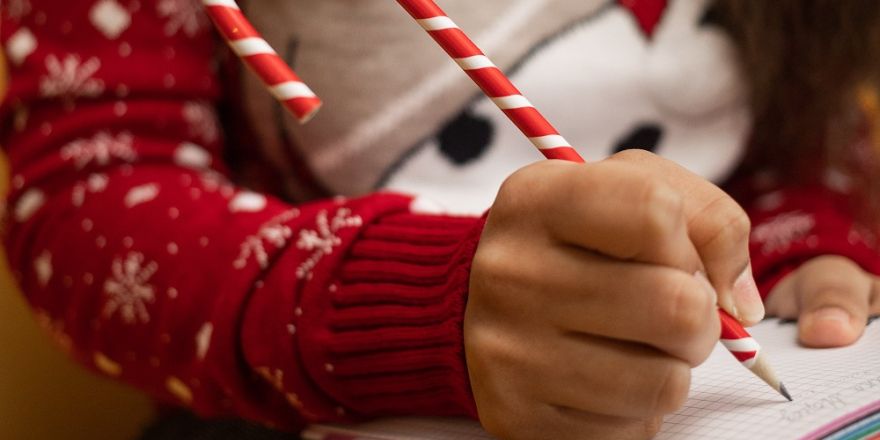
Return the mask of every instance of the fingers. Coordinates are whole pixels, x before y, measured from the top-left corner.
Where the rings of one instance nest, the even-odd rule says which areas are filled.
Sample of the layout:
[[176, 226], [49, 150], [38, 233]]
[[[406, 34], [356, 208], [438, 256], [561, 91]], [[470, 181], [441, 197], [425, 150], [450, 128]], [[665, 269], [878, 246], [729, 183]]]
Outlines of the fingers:
[[874, 283], [871, 277], [853, 262], [843, 257], [827, 256], [814, 259], [807, 263], [800, 269], [795, 287], [800, 304], [799, 319], [799, 339], [805, 345], [815, 347], [832, 347], [848, 345], [854, 342], [860, 337], [866, 326]]
[[856, 341], [863, 333], [869, 314], [877, 312], [878, 281], [850, 260], [840, 256], [821, 256], [813, 259], [803, 265], [795, 272], [779, 283], [768, 299], [768, 308], [783, 317], [798, 317], [799, 339], [802, 344], [812, 347], [836, 347], [848, 345]]
[[[700, 268], [699, 256], [688, 239], [682, 199], [677, 192], [663, 183], [646, 178], [646, 172], [638, 167], [624, 163], [573, 164], [548, 161], [530, 166], [511, 176], [502, 187], [499, 198], [508, 201], [502, 206], [495, 207], [521, 213], [525, 211], [536, 212], [542, 227], [550, 233], [549, 239], [587, 249], [616, 258], [671, 266], [694, 272]], [[501, 212], [498, 217], [514, 217], [518, 215]]]
[[629, 150], [613, 157], [608, 161], [621, 161], [640, 166], [649, 172], [654, 180], [662, 181], [680, 192], [683, 202], [682, 208], [686, 221], [688, 235], [700, 257], [708, 276], [718, 293], [720, 306], [748, 326], [762, 320], [764, 313], [763, 304], [753, 279], [749, 262], [748, 238], [750, 231], [750, 221], [741, 207], [721, 189], [675, 164], [649, 153]]
[[650, 347], [613, 341], [607, 339], [581, 335], [570, 335], [565, 338], [556, 340], [557, 345], [546, 351], [549, 355], [536, 360], [533, 366], [536, 374], [544, 374], [546, 380], [533, 382], [531, 391], [538, 401], [587, 412], [631, 418], [645, 418], [667, 414], [676, 411], [686, 400], [690, 382], [691, 366], [680, 360], [669, 357]]
[[[682, 361], [662, 356], [656, 350], [627, 343], [620, 344], [601, 338], [586, 337], [546, 338], [526, 332], [499, 332], [495, 326], [473, 323], [466, 327], [466, 344], [480, 346], [480, 356], [468, 356], [468, 369], [473, 382], [481, 385], [473, 389], [480, 419], [487, 430], [502, 439], [589, 439], [594, 438], [637, 439], [650, 438], [659, 428], [659, 416], [674, 411], [683, 403], [688, 391], [690, 368]], [[521, 382], [521, 377], [533, 377], [529, 382]]]
[[[545, 320], [563, 332], [577, 332], [648, 344], [696, 366], [706, 358], [717, 341], [720, 330], [715, 306], [716, 298], [711, 286], [691, 274], [664, 266], [623, 262], [570, 247], [548, 248], [533, 250], [530, 265], [522, 265], [499, 254], [492, 262], [484, 260], [490, 255], [482, 254], [481, 269], [493, 273], [491, 281], [500, 297], [490, 300], [499, 307], [509, 304], [505, 314], [526, 316], [530, 319]], [[528, 294], [520, 290], [528, 288], [541, 299], [540, 307], [535, 309]]]
[[578, 440], [601, 439], [630, 440], [646, 440], [652, 438], [659, 432], [663, 420], [659, 417], [646, 420], [624, 418], [587, 413], [567, 408], [543, 405], [536, 408], [524, 405], [520, 408], [506, 408], [502, 411], [497, 408], [488, 408], [480, 411], [480, 420], [485, 430], [495, 438], [506, 440]]

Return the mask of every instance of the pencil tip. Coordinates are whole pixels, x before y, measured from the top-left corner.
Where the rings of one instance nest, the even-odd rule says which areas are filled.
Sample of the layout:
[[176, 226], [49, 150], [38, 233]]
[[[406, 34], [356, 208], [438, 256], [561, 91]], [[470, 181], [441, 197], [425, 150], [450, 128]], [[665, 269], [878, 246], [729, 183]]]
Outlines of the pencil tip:
[[793, 401], [792, 397], [791, 396], [785, 386], [780, 381], [779, 387], [779, 391], [784, 397], [788, 399], [788, 401]]

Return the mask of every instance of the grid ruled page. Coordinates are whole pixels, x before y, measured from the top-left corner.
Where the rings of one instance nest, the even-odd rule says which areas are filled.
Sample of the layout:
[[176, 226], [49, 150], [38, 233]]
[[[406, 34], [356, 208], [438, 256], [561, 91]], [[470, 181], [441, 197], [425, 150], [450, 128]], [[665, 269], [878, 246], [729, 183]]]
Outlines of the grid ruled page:
[[301, 435], [304, 440], [492, 440], [495, 439], [482, 429], [479, 424], [473, 421], [464, 419], [432, 418], [389, 418], [354, 426], [330, 426], [322, 425], [312, 426]]
[[741, 366], [721, 346], [717, 347], [708, 361], [694, 370], [690, 396], [684, 407], [677, 413], [666, 418], [658, 439], [697, 438], [730, 439], [793, 439], [807, 436], [841, 417], [880, 401], [880, 322], [873, 323], [855, 346], [837, 349], [805, 349], [796, 344], [796, 323], [783, 324], [776, 320], [768, 320], [750, 330], [754, 338], [761, 344], [773, 367], [795, 400], [790, 403]]
[[[706, 363], [694, 370], [689, 399], [680, 411], [667, 417], [657, 440], [690, 438], [733, 439], [798, 439], [811, 434], [846, 415], [874, 405], [876, 411], [880, 410], [880, 320], [869, 326], [861, 340], [852, 347], [820, 350], [800, 347], [796, 342], [797, 325], [768, 320], [750, 329], [795, 400], [788, 402], [742, 366], [719, 344]], [[357, 426], [313, 426], [302, 435], [305, 440], [484, 440], [492, 439], [476, 422], [458, 419], [399, 418], [381, 420]]]

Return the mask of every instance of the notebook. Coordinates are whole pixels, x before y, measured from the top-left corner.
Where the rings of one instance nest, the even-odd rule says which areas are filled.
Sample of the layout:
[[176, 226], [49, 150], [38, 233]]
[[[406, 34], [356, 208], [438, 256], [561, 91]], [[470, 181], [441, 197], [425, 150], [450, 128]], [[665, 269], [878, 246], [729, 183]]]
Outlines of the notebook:
[[[667, 417], [661, 431], [656, 438], [660, 440], [688, 438], [737, 439], [812, 439], [827, 438], [837, 440], [872, 438], [880, 431], [880, 319], [869, 325], [865, 334], [857, 344], [844, 348], [820, 350], [800, 347], [796, 342], [797, 324], [771, 319], [753, 327], [750, 332], [761, 344], [770, 361], [794, 398], [793, 402], [787, 401], [741, 366], [722, 346], [717, 346], [707, 361], [694, 370], [689, 398], [684, 406], [676, 413]], [[308, 440], [488, 440], [493, 439], [475, 422], [460, 419], [394, 418], [350, 426], [314, 425], [302, 434]]]

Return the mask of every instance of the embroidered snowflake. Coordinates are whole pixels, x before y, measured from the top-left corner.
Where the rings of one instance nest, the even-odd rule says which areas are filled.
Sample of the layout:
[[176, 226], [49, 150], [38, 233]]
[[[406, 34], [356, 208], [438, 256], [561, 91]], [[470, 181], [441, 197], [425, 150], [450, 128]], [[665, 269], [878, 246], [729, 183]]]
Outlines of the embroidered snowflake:
[[80, 207], [84, 204], [86, 193], [98, 193], [102, 192], [106, 189], [109, 179], [105, 174], [92, 174], [86, 181], [77, 183], [72, 190], [71, 201], [74, 206]]
[[45, 60], [47, 74], [40, 79], [40, 92], [43, 97], [94, 97], [100, 95], [104, 90], [104, 82], [94, 77], [95, 73], [102, 67], [99, 58], [91, 57], [83, 63], [77, 55], [68, 55], [61, 59], [53, 55], [48, 55]]
[[53, 274], [52, 255], [48, 250], [44, 250], [34, 261], [33, 266], [36, 277], [40, 286], [45, 288], [48, 284]]
[[235, 188], [229, 179], [220, 173], [212, 170], [208, 170], [200, 174], [199, 179], [204, 190], [209, 193], [214, 193], [219, 192], [221, 196], [228, 199], [235, 193]]
[[266, 249], [266, 244], [270, 244], [278, 248], [285, 246], [293, 234], [292, 230], [285, 223], [298, 216], [300, 212], [296, 209], [291, 209], [280, 214], [274, 217], [262, 225], [256, 234], [246, 237], [240, 247], [240, 252], [233, 264], [235, 268], [240, 269], [244, 268], [250, 259], [254, 259], [258, 263], [260, 267], [264, 269], [268, 266], [269, 260], [268, 252]]
[[167, 36], [173, 36], [182, 30], [187, 36], [192, 37], [207, 26], [207, 16], [204, 14], [201, 3], [197, 0], [160, 0], [157, 5], [157, 11], [160, 16], [168, 19], [164, 29]]
[[847, 239], [851, 245], [862, 244], [876, 250], [878, 241], [877, 236], [872, 230], [862, 225], [855, 224], [848, 230]]
[[123, 322], [127, 324], [148, 323], [150, 318], [146, 305], [155, 301], [155, 290], [149, 281], [158, 269], [158, 265], [155, 261], [144, 265], [144, 255], [136, 252], [130, 252], [124, 259], [116, 258], [112, 264], [112, 278], [107, 279], [104, 284], [104, 292], [107, 298], [102, 314], [104, 318], [110, 319], [118, 312]]
[[783, 252], [790, 248], [792, 243], [805, 238], [813, 229], [816, 223], [815, 219], [812, 215], [798, 211], [779, 214], [766, 222], [755, 227], [752, 232], [751, 241], [761, 244], [761, 253], [768, 254], [778, 251]]
[[5, 8], [8, 17], [12, 20], [19, 20], [24, 17], [32, 11], [32, 7], [29, 0], [7, 0], [7, 4]]
[[350, 210], [346, 208], [339, 208], [332, 219], [328, 219], [328, 214], [326, 210], [319, 212], [316, 218], [316, 229], [312, 230], [306, 229], [301, 230], [296, 246], [300, 249], [313, 252], [296, 270], [297, 277], [301, 279], [310, 278], [314, 268], [323, 257], [332, 253], [333, 249], [341, 244], [343, 240], [336, 234], [340, 229], [361, 226], [363, 222], [360, 216], [352, 215]]
[[220, 132], [215, 114], [211, 106], [203, 102], [188, 102], [183, 106], [182, 113], [184, 118], [189, 126], [189, 135], [196, 137], [207, 144], [215, 142], [218, 140]]
[[112, 159], [116, 159], [131, 162], [138, 158], [133, 146], [133, 136], [127, 132], [123, 132], [114, 136], [107, 132], [100, 132], [91, 138], [74, 140], [62, 148], [60, 154], [62, 159], [66, 161], [73, 161], [78, 170], [93, 162], [97, 165], [101, 166], [109, 164]]

